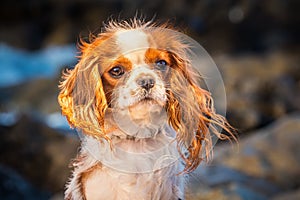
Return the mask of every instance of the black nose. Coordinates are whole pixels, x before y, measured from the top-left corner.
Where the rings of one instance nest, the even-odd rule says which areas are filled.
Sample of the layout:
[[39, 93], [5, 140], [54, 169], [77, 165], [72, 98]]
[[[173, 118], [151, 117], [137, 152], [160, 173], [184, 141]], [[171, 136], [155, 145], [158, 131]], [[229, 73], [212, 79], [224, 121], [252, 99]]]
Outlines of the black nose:
[[136, 82], [138, 85], [147, 90], [152, 89], [150, 88], [154, 87], [155, 83], [155, 81], [153, 77], [149, 75], [145, 76], [144, 76], [137, 79]]

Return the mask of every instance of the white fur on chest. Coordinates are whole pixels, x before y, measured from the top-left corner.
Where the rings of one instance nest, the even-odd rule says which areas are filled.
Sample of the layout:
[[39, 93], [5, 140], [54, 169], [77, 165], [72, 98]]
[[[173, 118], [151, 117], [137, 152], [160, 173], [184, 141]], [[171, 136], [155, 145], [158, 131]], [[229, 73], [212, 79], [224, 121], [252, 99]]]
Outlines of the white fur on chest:
[[121, 139], [118, 137], [112, 137], [113, 146], [112, 150], [107, 143], [101, 142], [89, 136], [85, 136], [83, 141], [79, 159], [75, 164], [72, 178], [68, 184], [65, 194], [70, 199], [83, 199], [84, 195], [89, 200], [100, 200], [104, 199], [117, 200], [173, 200], [184, 199], [184, 195], [185, 175], [177, 175], [185, 168], [181, 162], [178, 154], [176, 142], [174, 141], [175, 131], [167, 126], [161, 132], [151, 139], [133, 140]]
[[151, 173], [135, 174], [128, 174], [120, 172], [104, 167], [102, 169], [96, 170], [91, 174], [89, 178], [85, 184], [85, 192], [87, 200], [104, 200], [108, 199], [119, 200], [158, 200], [163, 199], [170, 200], [179, 198], [183, 199], [183, 176], [178, 176], [174, 174], [175, 166], [166, 168], [156, 172]]

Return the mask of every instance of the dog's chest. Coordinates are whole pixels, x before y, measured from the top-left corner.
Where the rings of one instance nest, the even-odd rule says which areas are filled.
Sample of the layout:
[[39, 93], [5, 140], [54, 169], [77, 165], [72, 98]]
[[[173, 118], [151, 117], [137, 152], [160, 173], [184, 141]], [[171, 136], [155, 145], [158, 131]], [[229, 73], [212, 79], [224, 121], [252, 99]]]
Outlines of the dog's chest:
[[144, 200], [175, 199], [182, 198], [183, 192], [183, 188], [181, 187], [183, 184], [183, 176], [176, 176], [176, 174], [172, 174], [172, 169], [168, 168], [162, 169], [156, 172], [150, 173], [129, 174], [120, 172], [104, 167], [102, 169], [98, 168], [90, 172], [83, 183], [83, 187], [87, 199], [92, 200], [111, 199], [116, 200], [120, 199], [125, 200]]

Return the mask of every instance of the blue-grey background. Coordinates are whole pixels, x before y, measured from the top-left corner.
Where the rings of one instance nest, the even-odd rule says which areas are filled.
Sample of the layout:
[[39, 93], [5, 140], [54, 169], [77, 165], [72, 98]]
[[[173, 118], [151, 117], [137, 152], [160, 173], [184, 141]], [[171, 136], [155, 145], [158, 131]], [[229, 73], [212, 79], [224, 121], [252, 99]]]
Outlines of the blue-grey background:
[[136, 15], [163, 21], [168, 20], [186, 34], [198, 41], [214, 59], [223, 77], [228, 101], [227, 112], [228, 120], [240, 131], [239, 149], [236, 144], [220, 143], [215, 147], [215, 160], [208, 164], [204, 164], [195, 172], [187, 190], [187, 199], [300, 199], [300, 193], [300, 75], [300, 28], [299, 1], [293, 0], [202, 0], [178, 1], [164, 0], [139, 1], [127, 0], [90, 0], [86, 1], [76, 0], [31, 0], [23, 1], [11, 0], [1, 2], [0, 11], [0, 199], [61, 199], [64, 185], [69, 175], [68, 163], [76, 154], [79, 142], [75, 134], [68, 126], [64, 118], [60, 116], [60, 111], [57, 103], [58, 85], [62, 69], [72, 67], [76, 64], [78, 52], [76, 45], [81, 37], [86, 40], [90, 33], [98, 33], [103, 23], [110, 19], [128, 19]]

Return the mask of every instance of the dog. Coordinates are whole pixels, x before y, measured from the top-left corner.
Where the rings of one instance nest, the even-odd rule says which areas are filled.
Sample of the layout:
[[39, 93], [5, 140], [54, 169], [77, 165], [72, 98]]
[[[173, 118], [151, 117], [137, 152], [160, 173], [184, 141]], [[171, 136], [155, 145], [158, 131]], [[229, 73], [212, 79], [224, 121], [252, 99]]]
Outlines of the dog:
[[[212, 146], [211, 134], [215, 134], [221, 139], [228, 139], [232, 132], [232, 128], [224, 117], [216, 113], [211, 95], [207, 90], [201, 88], [197, 82], [199, 77], [193, 68], [192, 63], [187, 53], [190, 47], [181, 40], [171, 26], [167, 24], [158, 24], [134, 18], [126, 21], [109, 21], [98, 35], [91, 37], [89, 42], [81, 40], [79, 45], [81, 52], [78, 64], [71, 70], [65, 71], [59, 86], [60, 90], [58, 99], [62, 112], [66, 117], [71, 127], [76, 128], [81, 136], [82, 142], [80, 151], [77, 157], [73, 162], [73, 170], [71, 178], [66, 184], [65, 199], [96, 199], [161, 200], [185, 199], [185, 187], [189, 172], [194, 171], [203, 159], [209, 159]], [[219, 132], [217, 127], [223, 128], [225, 134]]]

